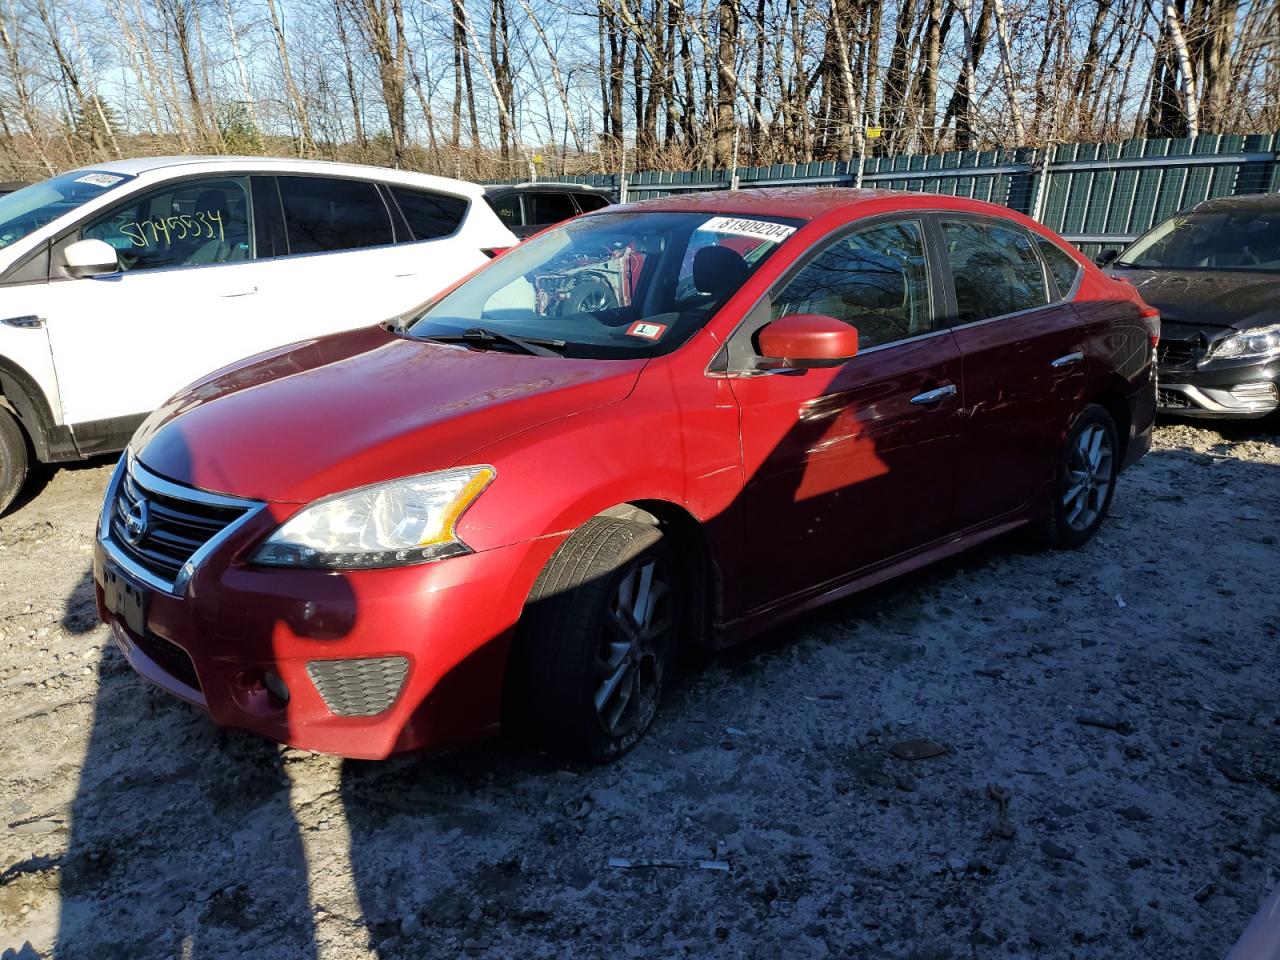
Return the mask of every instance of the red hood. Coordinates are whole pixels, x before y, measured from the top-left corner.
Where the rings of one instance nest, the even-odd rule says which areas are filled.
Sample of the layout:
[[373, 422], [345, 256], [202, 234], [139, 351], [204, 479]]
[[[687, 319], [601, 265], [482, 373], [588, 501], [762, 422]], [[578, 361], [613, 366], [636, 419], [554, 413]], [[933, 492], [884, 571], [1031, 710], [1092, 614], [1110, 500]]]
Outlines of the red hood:
[[253, 358], [190, 386], [150, 416], [132, 440], [132, 450], [148, 468], [171, 479], [207, 490], [262, 500], [304, 502], [361, 485], [452, 466], [475, 450], [529, 428], [624, 399], [646, 361], [548, 358], [408, 340], [374, 327], [298, 344]]

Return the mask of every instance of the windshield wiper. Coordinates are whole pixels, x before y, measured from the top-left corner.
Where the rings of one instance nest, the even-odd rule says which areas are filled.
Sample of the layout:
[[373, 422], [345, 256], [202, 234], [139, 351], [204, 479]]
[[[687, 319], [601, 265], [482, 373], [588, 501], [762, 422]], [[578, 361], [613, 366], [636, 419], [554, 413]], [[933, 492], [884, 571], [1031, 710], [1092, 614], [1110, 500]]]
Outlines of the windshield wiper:
[[500, 344], [512, 346], [527, 354], [548, 357], [561, 356], [566, 345], [566, 341], [556, 339], [519, 337], [482, 327], [471, 327], [459, 334], [425, 335], [423, 339], [441, 342], [461, 342], [484, 349]]

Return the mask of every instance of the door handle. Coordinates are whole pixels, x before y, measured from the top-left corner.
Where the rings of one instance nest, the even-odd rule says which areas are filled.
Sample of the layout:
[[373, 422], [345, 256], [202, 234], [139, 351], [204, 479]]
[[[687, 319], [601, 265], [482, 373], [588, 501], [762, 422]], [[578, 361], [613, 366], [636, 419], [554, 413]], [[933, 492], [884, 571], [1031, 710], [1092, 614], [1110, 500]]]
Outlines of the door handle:
[[223, 298], [234, 298], [247, 296], [255, 294], [258, 292], [258, 288], [255, 286], [247, 289], [233, 292], [225, 293], [220, 296]]
[[1051, 361], [1051, 367], [1056, 368], [1063, 368], [1084, 360], [1084, 354], [1081, 352], [1075, 352], [1063, 356]]
[[957, 393], [957, 387], [953, 384], [949, 384], [918, 394], [910, 399], [910, 404], [925, 405], [936, 403], [948, 397], [953, 396]]
[[45, 326], [45, 318], [35, 315], [25, 315], [0, 319], [0, 323], [11, 327], [28, 329], [35, 328], [39, 328]]

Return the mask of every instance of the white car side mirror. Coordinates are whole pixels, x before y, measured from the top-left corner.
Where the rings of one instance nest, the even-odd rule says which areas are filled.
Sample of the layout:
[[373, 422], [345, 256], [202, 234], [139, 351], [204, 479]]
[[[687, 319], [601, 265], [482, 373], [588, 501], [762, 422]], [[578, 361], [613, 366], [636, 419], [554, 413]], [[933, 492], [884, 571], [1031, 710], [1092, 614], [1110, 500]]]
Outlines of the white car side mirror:
[[116, 250], [104, 241], [99, 239], [85, 239], [70, 244], [63, 251], [64, 266], [67, 274], [73, 278], [87, 278], [116, 273], [120, 269]]

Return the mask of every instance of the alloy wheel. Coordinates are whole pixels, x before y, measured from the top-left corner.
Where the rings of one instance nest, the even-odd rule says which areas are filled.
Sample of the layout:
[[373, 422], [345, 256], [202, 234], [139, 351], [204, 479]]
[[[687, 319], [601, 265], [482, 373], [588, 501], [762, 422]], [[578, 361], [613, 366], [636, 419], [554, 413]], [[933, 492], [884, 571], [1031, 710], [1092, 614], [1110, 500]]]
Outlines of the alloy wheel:
[[655, 557], [640, 558], [623, 572], [611, 597], [596, 658], [594, 704], [602, 729], [611, 737], [621, 737], [646, 724], [655, 707], [674, 627], [672, 608], [672, 590], [663, 566]]
[[1106, 504], [1113, 477], [1113, 452], [1110, 437], [1102, 425], [1093, 423], [1080, 432], [1068, 458], [1066, 489], [1062, 497], [1065, 521], [1071, 529], [1080, 532], [1087, 530], [1096, 522]]

